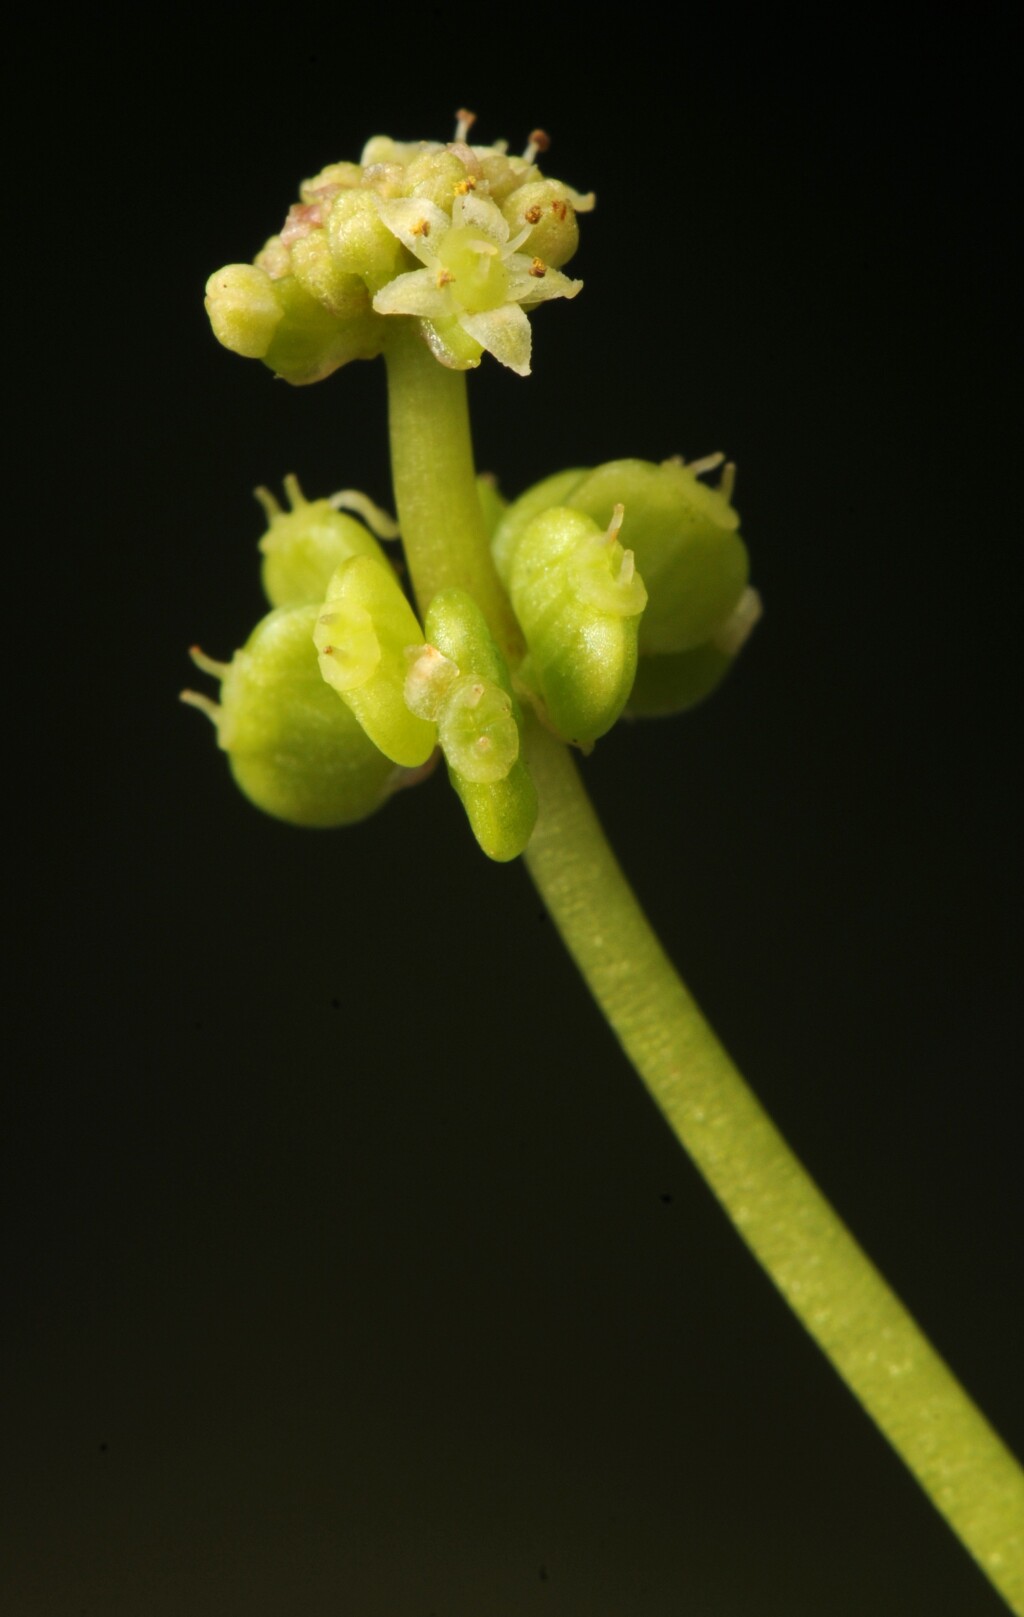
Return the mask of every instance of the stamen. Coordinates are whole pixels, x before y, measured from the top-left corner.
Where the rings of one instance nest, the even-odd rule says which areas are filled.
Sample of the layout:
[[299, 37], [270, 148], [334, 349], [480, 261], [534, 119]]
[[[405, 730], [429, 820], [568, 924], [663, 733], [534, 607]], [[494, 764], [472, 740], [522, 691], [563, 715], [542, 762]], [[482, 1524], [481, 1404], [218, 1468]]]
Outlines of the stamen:
[[542, 129], [536, 129], [531, 132], [528, 143], [522, 154], [525, 162], [532, 163], [537, 154], [545, 152], [550, 148], [551, 141], [549, 135]]
[[729, 462], [724, 467], [719, 484], [719, 490], [730, 504], [734, 488], [737, 469], [735, 463]]
[[535, 278], [542, 278], [545, 276], [547, 267], [539, 257], [534, 257], [530, 266], [528, 273]]
[[475, 113], [464, 108], [459, 108], [456, 112], [457, 123], [454, 138], [455, 142], [460, 143], [466, 141], [469, 131], [478, 118]]
[[605, 536], [606, 541], [610, 546], [616, 539], [624, 518], [624, 507], [623, 503], [617, 503], [614, 507], [611, 520]]

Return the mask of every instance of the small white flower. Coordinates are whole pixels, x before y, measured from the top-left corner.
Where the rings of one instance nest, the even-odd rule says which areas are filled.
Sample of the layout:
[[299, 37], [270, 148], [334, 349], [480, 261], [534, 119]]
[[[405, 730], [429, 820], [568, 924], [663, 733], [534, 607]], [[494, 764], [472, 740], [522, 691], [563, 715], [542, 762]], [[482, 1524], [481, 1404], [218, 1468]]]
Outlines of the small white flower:
[[484, 349], [519, 375], [530, 373], [531, 333], [525, 310], [556, 297], [574, 297], [584, 284], [517, 250], [529, 233], [528, 228], [510, 240], [508, 224], [494, 201], [468, 192], [455, 198], [451, 217], [434, 203], [413, 197], [380, 198], [379, 211], [383, 223], [424, 266], [397, 276], [377, 293], [372, 302], [375, 312], [419, 317], [434, 356], [451, 368], [464, 369], [478, 365]]

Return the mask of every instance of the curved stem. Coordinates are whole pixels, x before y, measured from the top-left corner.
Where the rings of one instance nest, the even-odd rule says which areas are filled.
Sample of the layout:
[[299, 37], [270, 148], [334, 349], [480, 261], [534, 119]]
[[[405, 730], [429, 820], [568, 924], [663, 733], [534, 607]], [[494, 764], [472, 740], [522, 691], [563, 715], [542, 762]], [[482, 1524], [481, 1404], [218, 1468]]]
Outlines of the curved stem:
[[[540, 815], [525, 857], [530, 876], [605, 1018], [667, 1121], [749, 1247], [814, 1339], [1013, 1611], [1024, 1617], [1024, 1473], [790, 1150], [702, 1016], [648, 923], [606, 840], [567, 748], [531, 719], [526, 737], [528, 762], [540, 799]], [[423, 612], [438, 589], [456, 583], [472, 592], [511, 662], [518, 662], [522, 640], [490, 558], [473, 461], [464, 375], [437, 364], [409, 319], [397, 318], [387, 352], [392, 469], [397, 510], [417, 600]]]
[[539, 821], [524, 857], [533, 880], [593, 996], [671, 1128], [780, 1292], [1014, 1612], [1024, 1613], [1024, 1472], [830, 1206], [763, 1110], [704, 1019], [657, 940], [613, 854], [567, 750], [536, 725], [530, 737], [529, 765], [542, 803]]

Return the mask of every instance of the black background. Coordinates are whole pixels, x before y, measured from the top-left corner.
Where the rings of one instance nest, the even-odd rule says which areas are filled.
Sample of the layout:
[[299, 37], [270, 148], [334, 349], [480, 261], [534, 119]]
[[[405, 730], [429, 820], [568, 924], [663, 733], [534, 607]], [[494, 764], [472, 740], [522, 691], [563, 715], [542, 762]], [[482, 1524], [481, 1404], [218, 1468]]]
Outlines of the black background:
[[294, 390], [215, 345], [201, 307], [207, 275], [258, 250], [307, 176], [378, 134], [445, 139], [468, 104], [481, 142], [551, 132], [545, 170], [599, 196], [574, 264], [583, 295], [538, 311], [529, 380], [486, 361], [470, 380], [478, 461], [511, 494], [552, 469], [614, 457], [728, 452], [765, 616], [726, 687], [688, 718], [616, 729], [582, 765], [595, 805], [651, 919], [718, 1032], [795, 1149], [1010, 1445], [1022, 1453], [1018, 804], [1020, 534], [1019, 285], [1006, 42], [981, 17], [969, 36], [872, 34], [836, 11], [819, 37], [780, 16], [756, 38], [727, 13], [572, 23], [427, 6], [366, 16], [238, 13], [218, 26], [91, 18], [12, 59], [19, 139], [8, 205], [8, 395], [17, 426], [8, 511], [13, 665], [9, 680], [12, 1061], [4, 1084], [5, 1428], [0, 1598], [11, 1617], [534, 1617], [996, 1617], [1003, 1606], [774, 1293], [671, 1136], [589, 1001], [521, 868], [486, 863], [440, 776], [345, 833], [300, 833], [263, 819], [237, 795], [202, 717], [177, 702], [193, 641], [226, 658], [259, 617], [254, 487], [296, 471], [311, 497], [351, 484], [389, 505], [382, 366], [355, 364], [317, 388]]

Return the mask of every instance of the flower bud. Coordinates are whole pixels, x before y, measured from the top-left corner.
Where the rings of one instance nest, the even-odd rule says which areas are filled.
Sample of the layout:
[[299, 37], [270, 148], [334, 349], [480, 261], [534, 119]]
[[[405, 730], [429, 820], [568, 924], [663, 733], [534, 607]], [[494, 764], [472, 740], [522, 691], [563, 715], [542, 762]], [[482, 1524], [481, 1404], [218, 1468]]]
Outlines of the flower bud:
[[339, 271], [359, 278], [372, 296], [409, 266], [410, 262], [400, 241], [381, 219], [378, 196], [371, 190], [357, 189], [340, 193], [331, 206], [327, 229], [332, 257]]
[[689, 466], [675, 459], [658, 464], [636, 459], [617, 460], [598, 466], [572, 488], [567, 502], [599, 523], [607, 523], [616, 504], [625, 506], [621, 542], [632, 549], [650, 596], [639, 634], [640, 655], [682, 652], [703, 645], [735, 609], [748, 583], [749, 562], [746, 547], [738, 532], [739, 518], [730, 501], [731, 477], [718, 489], [699, 481], [699, 474], [720, 460], [716, 458]]
[[633, 553], [620, 545], [617, 534], [623, 522], [622, 506], [617, 506], [605, 531], [583, 513], [568, 506], [555, 506], [532, 518], [520, 534], [511, 559], [508, 578], [509, 595], [529, 650], [519, 672], [523, 682], [536, 688], [553, 727], [563, 739], [587, 750], [612, 727], [626, 705], [636, 672], [638, 633], [647, 598], [644, 582], [635, 569]]
[[300, 183], [300, 200], [307, 204], [321, 204], [334, 198], [339, 192], [359, 185], [362, 175], [361, 165], [348, 160], [327, 165], [315, 176]]
[[215, 337], [224, 347], [245, 357], [262, 359], [268, 350], [285, 312], [275, 293], [274, 284], [264, 270], [252, 264], [233, 264], [225, 267], [209, 277], [205, 290], [205, 305]]
[[182, 700], [205, 711], [215, 724], [219, 746], [225, 751], [233, 777], [244, 794], [265, 813], [298, 826], [328, 828], [354, 823], [372, 814], [403, 781], [403, 773], [373, 745], [347, 707], [339, 702], [320, 677], [312, 635], [320, 607], [310, 605], [272, 610], [257, 626], [245, 645], [228, 664], [217, 663], [193, 647], [192, 656], [197, 666], [221, 681], [220, 703], [192, 691], [182, 692]]
[[502, 212], [514, 237], [524, 230], [528, 232], [519, 249], [523, 253], [537, 256], [552, 268], [559, 268], [573, 257], [579, 244], [579, 230], [569, 188], [557, 180], [539, 180], [515, 188], [502, 205]]
[[285, 512], [266, 487], [255, 490], [268, 520], [268, 529], [258, 543], [263, 556], [261, 572], [264, 591], [272, 606], [322, 603], [332, 576], [343, 561], [356, 554], [368, 555], [388, 567], [384, 551], [367, 526], [337, 506], [345, 504], [358, 509], [388, 537], [397, 537], [395, 524], [363, 497], [350, 490], [331, 498], [307, 502], [294, 475], [287, 475], [282, 482], [291, 509]]
[[381, 350], [380, 324], [370, 310], [342, 320], [335, 316], [304, 288], [293, 275], [273, 282], [274, 291], [282, 310], [282, 317], [263, 356], [264, 363], [279, 376], [293, 385], [305, 385], [321, 380], [352, 360], [374, 358]]
[[462, 802], [474, 834], [483, 851], [492, 859], [504, 863], [520, 855], [528, 841], [537, 817], [537, 794], [520, 753], [521, 712], [514, 695], [508, 668], [477, 604], [465, 590], [453, 587], [437, 592], [427, 613], [425, 627], [428, 643], [411, 652], [405, 699], [412, 710], [435, 719], [451, 782]]
[[410, 711], [403, 696], [407, 669], [406, 647], [422, 644], [423, 632], [392, 569], [369, 555], [356, 555], [341, 564], [328, 583], [326, 598], [317, 615], [314, 634], [322, 677], [349, 707], [374, 744], [394, 762], [413, 769], [426, 762], [437, 743], [437, 725]]
[[365, 319], [370, 316], [370, 298], [365, 284], [359, 276], [342, 271], [332, 253], [327, 230], [317, 229], [293, 242], [290, 251], [290, 268], [298, 283], [330, 314], [342, 321], [352, 321], [361, 316]]
[[491, 544], [492, 556], [500, 578], [507, 588], [511, 571], [512, 559], [521, 534], [533, 518], [551, 507], [570, 504], [571, 490], [588, 475], [588, 468], [572, 468], [548, 476], [530, 487], [506, 507], [492, 533]]
[[450, 213], [455, 197], [474, 187], [476, 181], [467, 171], [466, 165], [452, 152], [444, 148], [424, 151], [408, 163], [405, 172], [404, 194], [429, 200]]

